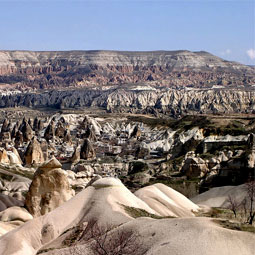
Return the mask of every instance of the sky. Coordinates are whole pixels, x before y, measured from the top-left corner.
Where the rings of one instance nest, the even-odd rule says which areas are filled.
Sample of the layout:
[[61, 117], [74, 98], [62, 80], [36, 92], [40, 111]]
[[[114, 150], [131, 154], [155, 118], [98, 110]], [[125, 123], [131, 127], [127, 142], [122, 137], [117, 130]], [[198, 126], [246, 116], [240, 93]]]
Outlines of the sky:
[[255, 64], [255, 0], [178, 0], [154, 0], [148, 1], [142, 0], [34, 0], [0, 0], [0, 50], [116, 50], [139, 51], [162, 50], [176, 50], [207, 51], [224, 59], [237, 61], [246, 64]]

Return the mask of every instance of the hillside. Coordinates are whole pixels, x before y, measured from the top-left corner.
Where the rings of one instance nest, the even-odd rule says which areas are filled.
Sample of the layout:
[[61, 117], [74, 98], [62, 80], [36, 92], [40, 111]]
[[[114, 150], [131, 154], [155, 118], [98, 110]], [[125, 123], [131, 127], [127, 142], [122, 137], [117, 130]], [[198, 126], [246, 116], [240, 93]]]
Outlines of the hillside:
[[176, 87], [191, 85], [198, 87], [209, 85], [245, 85], [254, 84], [255, 76], [255, 72], [254, 68], [236, 62], [232, 62], [224, 60], [207, 52], [173, 51], [130, 52], [118, 51], [54, 51], [50, 52], [16, 51], [0, 51], [0, 83], [2, 87], [11, 84], [13, 88], [38, 88], [73, 87], [96, 86], [123, 84], [148, 83], [158, 86]]

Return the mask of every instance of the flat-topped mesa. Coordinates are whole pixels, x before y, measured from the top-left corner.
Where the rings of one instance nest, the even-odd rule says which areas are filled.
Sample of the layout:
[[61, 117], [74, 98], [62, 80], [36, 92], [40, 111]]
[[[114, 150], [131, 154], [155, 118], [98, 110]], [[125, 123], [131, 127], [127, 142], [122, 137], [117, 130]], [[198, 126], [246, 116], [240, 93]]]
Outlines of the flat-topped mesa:
[[8, 67], [10, 71], [19, 70], [28, 68], [35, 71], [43, 71], [41, 68], [49, 67], [49, 69], [44, 69], [44, 71], [54, 71], [54, 69], [61, 72], [61, 67], [86, 66], [90, 65], [105, 66], [116, 66], [120, 68], [122, 66], [133, 66], [137, 68], [140, 66], [163, 66], [167, 67], [174, 66], [177, 68], [186, 67], [208, 67], [220, 67], [222, 68], [231, 66], [236, 69], [245, 68], [250, 69], [244, 65], [238, 64], [240, 63], [226, 61], [207, 52], [194, 52], [183, 50], [178, 51], [142, 51], [138, 52], [134, 51], [54, 51], [50, 52], [36, 51], [0, 51], [0, 67]]
[[16, 51], [0, 51], [0, 83], [10, 84], [17, 83], [26, 86], [39, 88], [59, 86], [57, 87], [98, 85], [128, 83], [151, 82], [159, 82], [163, 85], [169, 85], [171, 79], [171, 85], [188, 85], [193, 83], [203, 85], [204, 80], [217, 83], [232, 84], [253, 84], [255, 77], [255, 69], [235, 62], [226, 61], [209, 53], [205, 52], [175, 51], [156, 51], [138, 52], [116, 51], [54, 51], [50, 52]]

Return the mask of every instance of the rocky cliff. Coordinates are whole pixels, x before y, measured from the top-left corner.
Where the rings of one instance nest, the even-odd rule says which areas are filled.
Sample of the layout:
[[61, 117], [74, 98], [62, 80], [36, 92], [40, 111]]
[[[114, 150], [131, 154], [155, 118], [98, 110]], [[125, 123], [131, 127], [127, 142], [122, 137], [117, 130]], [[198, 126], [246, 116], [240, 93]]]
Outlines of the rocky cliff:
[[134, 90], [121, 88], [119, 89], [97, 90], [91, 89], [69, 90], [55, 90], [42, 93], [22, 93], [10, 95], [0, 96], [0, 107], [10, 107], [23, 106], [35, 108], [38, 107], [51, 107], [59, 109], [89, 107], [99, 107], [111, 112], [153, 113], [158, 113], [169, 114], [176, 116], [190, 112], [207, 113], [255, 113], [255, 90], [219, 89], [194, 89], [190, 90], [184, 89], [169, 89], [139, 90]]
[[170, 87], [175, 86], [183, 86], [192, 85], [198, 87], [214, 84], [223, 85], [247, 85], [255, 83], [255, 69], [235, 62], [226, 61], [207, 52], [171, 51], [135, 52], [105, 51], [75, 51], [43, 52], [21, 51], [0, 51], [0, 86], [11, 85], [12, 88], [39, 88], [43, 89], [47, 88], [66, 87], [75, 86], [73, 87], [95, 86], [118, 84], [122, 84], [149, 83], [153, 85]]

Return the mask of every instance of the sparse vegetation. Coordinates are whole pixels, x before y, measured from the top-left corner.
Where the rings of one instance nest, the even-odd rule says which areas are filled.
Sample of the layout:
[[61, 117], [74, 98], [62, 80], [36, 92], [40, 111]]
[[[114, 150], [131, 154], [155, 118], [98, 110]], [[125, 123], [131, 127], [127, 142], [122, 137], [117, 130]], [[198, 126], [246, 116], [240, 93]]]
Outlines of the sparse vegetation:
[[138, 208], [128, 206], [124, 205], [122, 205], [127, 213], [132, 217], [135, 218], [144, 217], [148, 217], [156, 219], [171, 218], [176, 218], [172, 216], [168, 216], [164, 217], [153, 214], [150, 213], [145, 210]]
[[249, 210], [249, 215], [247, 220], [250, 225], [252, 225], [255, 217], [255, 210], [254, 206], [255, 196], [255, 181], [254, 180], [247, 182], [245, 185], [245, 189], [247, 193], [247, 199], [249, 202], [249, 207], [248, 212]]
[[248, 224], [238, 222], [234, 222], [229, 220], [216, 219], [218, 220], [214, 220], [214, 222], [215, 222], [221, 226], [228, 229], [240, 231], [244, 231], [248, 232], [253, 233], [255, 234], [255, 227]]
[[239, 204], [235, 198], [230, 195], [228, 196], [228, 200], [227, 200], [229, 204], [229, 208], [234, 214], [235, 218], [237, 217], [237, 213], [238, 209], [239, 208], [241, 204]]
[[79, 254], [77, 246], [73, 246], [78, 242], [83, 243], [87, 243], [89, 248], [93, 254], [98, 255], [120, 255], [135, 254], [140, 255], [145, 254], [146, 250], [140, 242], [140, 237], [138, 232], [132, 229], [125, 229], [120, 226], [119, 227], [115, 227], [111, 225], [104, 226], [100, 226], [96, 220], [92, 219], [87, 224], [83, 225], [83, 224], [73, 230], [71, 234], [64, 240], [63, 244], [68, 247], [71, 247], [71, 251], [75, 254]]
[[233, 218], [233, 214], [231, 210], [230, 209], [220, 208], [213, 207], [208, 211], [206, 211], [202, 210], [198, 212], [194, 212], [194, 214], [198, 217], [202, 217], [219, 218], [231, 219]]

